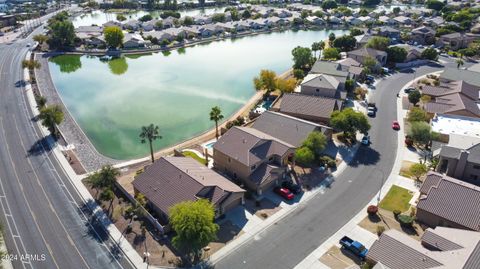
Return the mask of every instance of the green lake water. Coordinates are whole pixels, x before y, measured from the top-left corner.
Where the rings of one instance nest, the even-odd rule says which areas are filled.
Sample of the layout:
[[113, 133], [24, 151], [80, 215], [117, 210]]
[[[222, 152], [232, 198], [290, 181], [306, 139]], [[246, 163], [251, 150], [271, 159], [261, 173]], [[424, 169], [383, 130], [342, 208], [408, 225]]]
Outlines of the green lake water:
[[332, 32], [338, 36], [348, 32], [340, 30], [335, 31], [288, 31], [214, 42], [184, 49], [173, 51], [168, 55], [161, 53], [146, 55], [125, 56], [111, 61], [102, 61], [99, 57], [85, 56], [58, 56], [50, 59], [49, 66], [53, 81], [67, 108], [98, 151], [106, 156], [117, 159], [128, 159], [142, 157], [148, 155], [148, 145], [140, 143], [139, 134], [141, 126], [153, 123], [160, 127], [162, 139], [155, 141], [154, 145], [156, 150], [173, 145], [203, 132], [213, 127], [214, 123], [209, 120], [209, 112], [212, 107], [218, 105], [227, 119], [246, 103], [254, 94], [252, 79], [262, 69], [271, 69], [279, 74], [289, 69], [292, 64], [291, 50], [296, 46], [309, 46], [315, 41], [323, 40]]

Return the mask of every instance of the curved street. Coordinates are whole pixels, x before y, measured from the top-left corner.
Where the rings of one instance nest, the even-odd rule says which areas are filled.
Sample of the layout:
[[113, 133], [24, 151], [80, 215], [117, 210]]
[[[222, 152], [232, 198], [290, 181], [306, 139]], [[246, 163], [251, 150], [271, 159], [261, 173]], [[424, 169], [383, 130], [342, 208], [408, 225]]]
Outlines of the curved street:
[[333, 182], [324, 194], [318, 194], [312, 199], [301, 205], [290, 214], [253, 238], [216, 263], [216, 268], [222, 269], [251, 268], [274, 269], [286, 269], [294, 267], [338, 230], [342, 227], [368, 203], [380, 189], [393, 167], [395, 161], [397, 145], [397, 132], [391, 129], [392, 122], [397, 116], [396, 95], [403, 86], [416, 77], [444, 69], [445, 65], [456, 68], [456, 64], [449, 59], [442, 57], [442, 62], [449, 62], [444, 65], [434, 64], [413, 69], [405, 69], [378, 82], [372, 94], [378, 109], [376, 118], [369, 118], [372, 126], [370, 133], [372, 144], [368, 147], [360, 147], [355, 157], [348, 166]]
[[[43, 139], [26, 101], [21, 63], [27, 52], [27, 43], [34, 43], [30, 38], [9, 44], [0, 44], [0, 208], [9, 258], [15, 268], [133, 268], [129, 262], [120, 252], [102, 227], [96, 227], [95, 222], [91, 219], [82, 199], [73, 186], [53, 155], [49, 153], [48, 145]], [[37, 33], [43, 29], [36, 29]]]

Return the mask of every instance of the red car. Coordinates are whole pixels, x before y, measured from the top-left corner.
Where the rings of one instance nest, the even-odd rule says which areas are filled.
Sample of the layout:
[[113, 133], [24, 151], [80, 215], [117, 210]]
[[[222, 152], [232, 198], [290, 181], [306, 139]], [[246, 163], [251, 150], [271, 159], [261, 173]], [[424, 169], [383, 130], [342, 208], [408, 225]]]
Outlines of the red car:
[[294, 198], [294, 194], [289, 190], [286, 188], [279, 187], [275, 187], [274, 190], [274, 192], [281, 196], [285, 199], [288, 200], [292, 200]]
[[400, 130], [400, 126], [398, 122], [399, 121], [393, 121], [392, 126], [393, 129], [396, 130]]

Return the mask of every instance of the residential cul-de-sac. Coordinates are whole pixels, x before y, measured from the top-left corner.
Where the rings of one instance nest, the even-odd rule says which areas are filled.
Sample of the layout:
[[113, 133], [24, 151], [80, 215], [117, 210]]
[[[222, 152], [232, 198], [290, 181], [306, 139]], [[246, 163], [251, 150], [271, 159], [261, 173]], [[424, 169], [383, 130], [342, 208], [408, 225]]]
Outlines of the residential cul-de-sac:
[[60, 3], [47, 1], [26, 3], [6, 0], [0, 3], [0, 200], [2, 238], [0, 249], [3, 268], [399, 268], [478, 268], [480, 264], [480, 130], [480, 64], [476, 63], [480, 54], [480, 6], [474, 3], [429, 0], [421, 4], [375, 0], [347, 1], [262, 2], [246, 1], [225, 3], [218, 1], [179, 2], [131, 1]]

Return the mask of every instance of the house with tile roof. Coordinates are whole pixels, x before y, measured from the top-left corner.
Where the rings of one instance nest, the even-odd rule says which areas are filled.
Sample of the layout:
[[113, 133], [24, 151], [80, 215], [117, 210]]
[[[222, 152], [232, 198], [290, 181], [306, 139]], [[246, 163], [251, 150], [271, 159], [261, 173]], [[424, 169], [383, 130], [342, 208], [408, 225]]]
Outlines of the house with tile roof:
[[374, 49], [365, 47], [359, 49], [347, 52], [348, 57], [353, 59], [362, 64], [364, 64], [366, 58], [370, 57], [376, 60], [379, 64], [379, 65], [383, 66], [386, 64], [387, 60], [387, 53], [384, 51]]
[[454, 33], [446, 34], [439, 37], [439, 38], [436, 44], [438, 46], [451, 48], [453, 50], [459, 50], [457, 49], [467, 48], [469, 44], [473, 42], [474, 40], [478, 40], [480, 39], [480, 35], [475, 34], [463, 33], [456, 32]]
[[136, 177], [132, 183], [134, 188], [135, 194], [142, 193], [148, 201], [147, 206], [151, 208], [160, 216], [165, 220], [168, 220], [169, 212], [170, 208], [176, 204], [186, 201], [196, 201], [200, 199], [207, 199], [215, 206], [216, 216], [220, 216], [234, 207], [243, 203], [244, 190], [223, 176], [203, 165], [194, 159], [189, 157], [162, 157], [154, 163], [146, 167], [145, 171]]
[[424, 108], [428, 113], [437, 114], [445, 114], [477, 118], [475, 117], [480, 117], [480, 87], [470, 84], [462, 80], [457, 81], [451, 81], [447, 83], [442, 83], [438, 86], [430, 86], [428, 85], [422, 86], [422, 94], [427, 95], [431, 97], [431, 101], [425, 104], [424, 103]]
[[294, 93], [288, 93], [284, 94], [280, 101], [279, 108], [279, 112], [285, 114], [295, 117], [314, 122], [322, 124], [329, 124], [330, 119], [332, 112], [337, 110], [341, 110], [343, 106], [343, 102], [340, 100], [332, 98], [316, 96], [305, 95]]
[[392, 229], [385, 232], [374, 242], [367, 255], [367, 260], [371, 263], [382, 264], [379, 268], [400, 269], [410, 268], [423, 269], [435, 268], [438, 269], [470, 269], [479, 268], [480, 264], [480, 233], [475, 231], [470, 231], [444, 227], [438, 227], [434, 229], [428, 228], [419, 241], [418, 241], [399, 231]]
[[469, 84], [479, 87], [480, 87], [480, 79], [479, 72], [476, 72], [471, 70], [455, 68], [445, 68], [445, 69], [440, 75], [440, 82], [443, 83], [449, 83], [453, 81], [464, 81]]
[[260, 195], [266, 190], [272, 186], [279, 183], [281, 179], [285, 178], [288, 163], [294, 155], [295, 150], [295, 146], [263, 132], [253, 128], [235, 126], [222, 135], [213, 147], [213, 152], [214, 166], [217, 171], [227, 175], [237, 182], [256, 192]]
[[436, 32], [433, 28], [426, 26], [422, 26], [417, 28], [416, 28], [411, 31], [410, 36], [411, 41], [415, 42], [418, 44], [433, 44], [435, 41], [435, 36]]
[[342, 88], [342, 83], [337, 76], [333, 76], [325, 74], [320, 74], [310, 73], [305, 77], [300, 85], [297, 89], [301, 94], [319, 96], [331, 98], [344, 99], [346, 98], [346, 91], [344, 91], [344, 85]]
[[456, 178], [475, 185], [480, 186], [480, 143], [472, 146], [465, 149], [450, 146], [446, 145], [442, 146], [439, 155], [439, 162], [436, 171], [445, 175]]
[[420, 195], [417, 207], [416, 220], [430, 227], [443, 226], [476, 231], [480, 231], [480, 187], [474, 185], [436, 172], [429, 172], [426, 177], [420, 189]]

